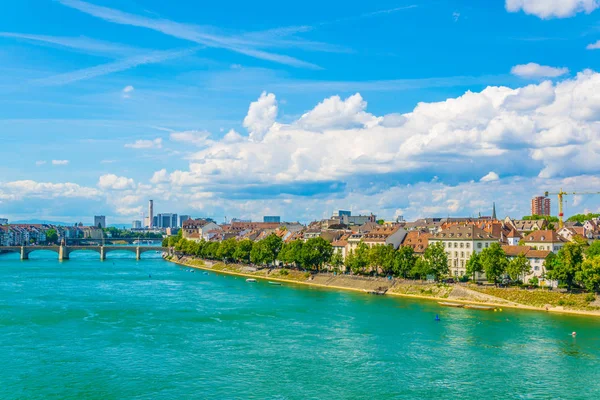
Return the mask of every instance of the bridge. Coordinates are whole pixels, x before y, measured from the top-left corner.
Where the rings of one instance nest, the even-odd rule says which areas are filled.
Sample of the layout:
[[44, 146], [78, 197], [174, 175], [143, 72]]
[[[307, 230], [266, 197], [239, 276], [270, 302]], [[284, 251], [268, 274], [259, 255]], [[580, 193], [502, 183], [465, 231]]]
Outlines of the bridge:
[[126, 243], [131, 244], [138, 244], [138, 239], [140, 244], [162, 243], [162, 238], [151, 239], [143, 238], [102, 238], [98, 239], [86, 238], [66, 238], [65, 240], [67, 245], [79, 245], [102, 244]]
[[78, 251], [90, 251], [99, 253], [100, 257], [100, 260], [105, 260], [107, 252], [124, 251], [135, 253], [137, 260], [140, 260], [143, 253], [157, 251], [170, 253], [171, 249], [166, 247], [152, 246], [75, 246], [2, 246], [0, 249], [0, 253], [14, 252], [20, 254], [21, 260], [25, 260], [29, 259], [29, 254], [36, 251], [51, 251], [57, 253], [59, 260], [68, 260], [71, 253]]

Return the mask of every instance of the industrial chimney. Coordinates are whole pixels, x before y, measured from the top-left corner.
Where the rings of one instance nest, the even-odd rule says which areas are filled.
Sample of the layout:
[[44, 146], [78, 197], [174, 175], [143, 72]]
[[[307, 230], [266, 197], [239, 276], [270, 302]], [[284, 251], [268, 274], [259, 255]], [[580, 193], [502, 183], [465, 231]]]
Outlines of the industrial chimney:
[[153, 228], [153, 215], [154, 217], [153, 210], [153, 200], [149, 200], [149, 219], [148, 226], [149, 228]]

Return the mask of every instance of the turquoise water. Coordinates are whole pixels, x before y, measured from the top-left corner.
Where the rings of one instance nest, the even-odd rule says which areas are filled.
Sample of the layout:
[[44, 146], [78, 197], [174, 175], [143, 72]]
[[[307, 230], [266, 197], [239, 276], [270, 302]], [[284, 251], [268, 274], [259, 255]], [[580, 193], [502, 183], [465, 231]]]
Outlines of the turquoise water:
[[[16, 255], [0, 255], [0, 399], [116, 399], [127, 398], [150, 399], [353, 399], [432, 398], [567, 399], [600, 398], [600, 320], [509, 310], [499, 313], [442, 308], [434, 302], [423, 302], [301, 287], [274, 286], [263, 283], [250, 284], [239, 278], [194, 272], [159, 259], [157, 254], [147, 254], [137, 263], [130, 254], [110, 253], [104, 263], [97, 260], [97, 254], [75, 253], [69, 261], [58, 263], [55, 253], [38, 252], [22, 263]], [[575, 330], [579, 335], [574, 339], [568, 334]], [[441, 322], [433, 321], [436, 314], [440, 314]]]

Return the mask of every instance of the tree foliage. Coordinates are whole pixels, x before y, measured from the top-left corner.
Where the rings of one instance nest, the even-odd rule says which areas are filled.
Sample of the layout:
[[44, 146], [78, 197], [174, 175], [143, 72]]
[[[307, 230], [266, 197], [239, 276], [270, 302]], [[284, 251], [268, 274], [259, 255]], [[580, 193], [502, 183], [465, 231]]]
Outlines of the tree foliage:
[[482, 263], [481, 265], [480, 255], [474, 251], [473, 251], [467, 262], [466, 267], [466, 274], [472, 276], [474, 281], [475, 279], [475, 274], [484, 272], [484, 269]]
[[393, 273], [397, 276], [401, 276], [405, 278], [408, 276], [414, 267], [417, 258], [412, 247], [408, 246], [403, 246], [398, 249], [395, 253], [394, 261], [393, 266]]
[[566, 244], [562, 249], [560, 249], [556, 258], [553, 262], [552, 270], [548, 271], [548, 275], [551, 279], [558, 280], [570, 290], [574, 285], [576, 276], [581, 270], [581, 265], [583, 261], [583, 253], [582, 246], [576, 243], [571, 243]]
[[442, 243], [437, 241], [436, 243], [429, 245], [425, 251], [423, 257], [423, 259], [427, 266], [428, 274], [434, 275], [436, 280], [449, 273], [448, 258]]
[[50, 229], [46, 231], [46, 242], [49, 243], [56, 243], [58, 240], [58, 235], [56, 230], [54, 229]]
[[600, 292], [600, 256], [595, 256], [588, 258], [581, 264], [581, 271], [578, 273], [577, 280], [581, 282], [586, 289], [591, 292]]
[[306, 268], [311, 269], [315, 268], [318, 270], [325, 263], [330, 261], [333, 253], [333, 248], [331, 244], [321, 237], [315, 237], [307, 240], [303, 245], [301, 251], [301, 255], [302, 265]]
[[480, 262], [486, 274], [488, 281], [498, 282], [496, 280], [506, 272], [508, 261], [504, 251], [499, 243], [493, 243], [488, 247], [483, 250], [480, 255]]
[[583, 223], [586, 221], [594, 219], [600, 217], [600, 214], [594, 213], [589, 213], [585, 214], [576, 214], [572, 216], [567, 219], [568, 222], [576, 222]]
[[531, 273], [531, 266], [528, 260], [524, 254], [520, 254], [511, 260], [510, 260], [507, 266], [506, 271], [510, 277], [514, 281], [520, 281], [524, 280], [524, 275]]

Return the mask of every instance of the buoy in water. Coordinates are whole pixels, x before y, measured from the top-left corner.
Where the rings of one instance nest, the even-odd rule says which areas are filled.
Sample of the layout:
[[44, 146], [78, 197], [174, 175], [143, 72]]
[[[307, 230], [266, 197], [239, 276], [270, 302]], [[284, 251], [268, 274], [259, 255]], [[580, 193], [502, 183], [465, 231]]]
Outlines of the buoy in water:
[[574, 330], [571, 334], [572, 337], [576, 337], [577, 334]]
[[438, 314], [436, 314], [435, 321], [440, 321], [440, 319]]

